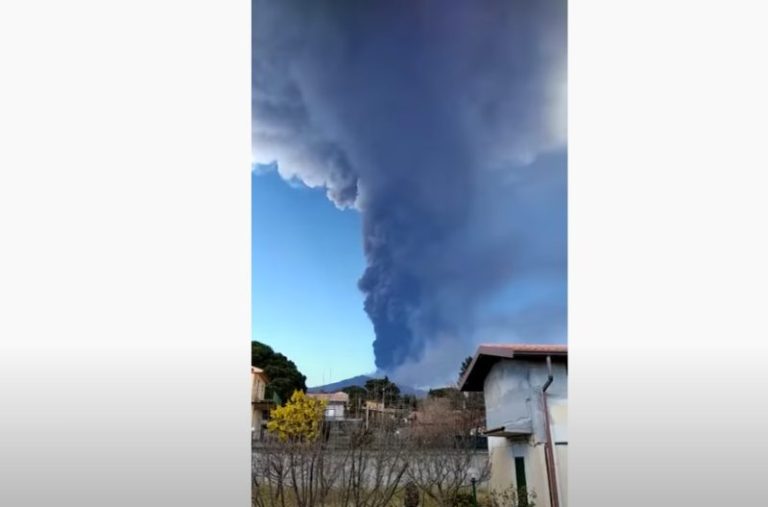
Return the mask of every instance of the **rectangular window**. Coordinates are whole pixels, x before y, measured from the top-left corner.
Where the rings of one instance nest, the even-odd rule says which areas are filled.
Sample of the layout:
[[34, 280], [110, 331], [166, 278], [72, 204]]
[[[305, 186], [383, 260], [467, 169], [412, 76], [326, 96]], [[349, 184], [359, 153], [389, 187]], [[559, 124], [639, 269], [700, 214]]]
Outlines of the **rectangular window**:
[[523, 457], [515, 457], [515, 465], [516, 481], [518, 500], [518, 505], [521, 507], [528, 507], [528, 497], [527, 488], [524, 459]]

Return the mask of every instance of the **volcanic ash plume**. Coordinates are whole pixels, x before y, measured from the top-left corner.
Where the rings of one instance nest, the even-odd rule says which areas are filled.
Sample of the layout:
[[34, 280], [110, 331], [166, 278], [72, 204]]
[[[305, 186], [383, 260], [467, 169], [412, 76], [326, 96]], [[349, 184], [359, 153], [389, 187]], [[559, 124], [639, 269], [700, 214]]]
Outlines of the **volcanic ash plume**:
[[359, 282], [375, 333], [374, 349], [377, 367], [415, 383], [439, 376], [454, 378], [461, 359], [472, 351], [478, 341], [564, 341], [566, 311], [566, 122], [565, 103], [566, 10], [564, 1], [426, 1], [342, 2], [254, 1], [253, 10], [253, 161], [263, 164], [274, 163], [281, 176], [323, 190], [338, 208], [353, 208], [362, 214], [366, 269]]

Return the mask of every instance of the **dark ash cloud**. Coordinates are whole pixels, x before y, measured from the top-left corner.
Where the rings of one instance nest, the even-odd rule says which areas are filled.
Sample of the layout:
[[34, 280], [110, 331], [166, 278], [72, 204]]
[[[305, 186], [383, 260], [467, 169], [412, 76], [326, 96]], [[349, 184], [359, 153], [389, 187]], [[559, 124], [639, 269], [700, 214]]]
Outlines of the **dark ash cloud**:
[[368, 266], [359, 283], [376, 335], [374, 350], [378, 368], [418, 379], [419, 374], [455, 377], [449, 347], [461, 358], [471, 352], [476, 342], [489, 340], [562, 341], [565, 337], [566, 211], [565, 102], [566, 10], [564, 1], [336, 1], [253, 1], [253, 161], [275, 164], [283, 178], [325, 190], [335, 206], [356, 208], [363, 217], [363, 244]]

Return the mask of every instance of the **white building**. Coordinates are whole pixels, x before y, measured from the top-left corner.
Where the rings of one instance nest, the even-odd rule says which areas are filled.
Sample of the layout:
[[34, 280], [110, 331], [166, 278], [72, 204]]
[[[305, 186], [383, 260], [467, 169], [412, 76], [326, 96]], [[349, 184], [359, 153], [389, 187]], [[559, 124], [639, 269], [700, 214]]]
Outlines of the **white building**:
[[317, 399], [322, 400], [326, 402], [325, 411], [324, 415], [326, 420], [343, 420], [345, 417], [346, 407], [349, 401], [349, 395], [342, 391], [331, 393], [307, 393], [307, 396]]
[[491, 466], [490, 489], [522, 488], [536, 495], [536, 505], [542, 507], [567, 507], [567, 347], [563, 345], [532, 345], [500, 344], [480, 346], [460, 383], [461, 391], [482, 391], [485, 399], [488, 443]]

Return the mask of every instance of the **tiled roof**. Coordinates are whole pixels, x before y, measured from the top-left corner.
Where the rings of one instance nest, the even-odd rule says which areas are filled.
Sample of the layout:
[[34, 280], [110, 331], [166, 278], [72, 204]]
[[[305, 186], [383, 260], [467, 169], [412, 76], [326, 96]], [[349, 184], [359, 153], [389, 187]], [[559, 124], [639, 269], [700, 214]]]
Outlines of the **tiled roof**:
[[560, 354], [567, 353], [567, 345], [561, 344], [481, 344], [478, 350], [489, 354], [495, 351], [507, 351], [528, 354], [532, 353], [551, 354]]
[[483, 344], [478, 347], [477, 351], [459, 384], [461, 390], [468, 391], [482, 390], [482, 383], [491, 366], [501, 359], [543, 360], [549, 355], [553, 361], [567, 361], [567, 345], [561, 344]]
[[341, 402], [345, 403], [349, 401], [349, 395], [342, 391], [332, 393], [307, 393], [307, 396], [323, 400], [330, 402]]

